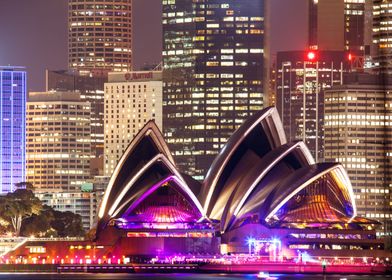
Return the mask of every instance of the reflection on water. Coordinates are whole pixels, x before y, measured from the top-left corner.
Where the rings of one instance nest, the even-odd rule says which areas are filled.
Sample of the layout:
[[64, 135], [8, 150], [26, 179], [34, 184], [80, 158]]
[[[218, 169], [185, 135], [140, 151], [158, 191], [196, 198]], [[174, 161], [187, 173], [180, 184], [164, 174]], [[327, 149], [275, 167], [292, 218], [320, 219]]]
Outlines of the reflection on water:
[[[199, 279], [202, 280], [219, 279], [224, 280], [253, 279], [258, 279], [256, 274], [185, 274], [181, 273], [165, 274], [107, 274], [69, 273], [64, 274], [51, 273], [45, 274], [17, 273], [13, 274], [7, 273], [0, 273], [0, 280], [40, 280], [65, 279], [98, 280], [118, 280], [127, 279], [131, 280], [135, 279], [152, 280], [176, 280], [180, 279], [189, 280]], [[303, 279], [304, 280], [339, 280], [343, 279], [352, 280], [363, 280], [367, 279], [378, 280], [392, 279], [392, 276], [388, 275], [363, 275], [359, 276], [351, 275], [310, 275], [294, 274], [290, 275], [274, 274], [270, 274], [275, 278], [281, 280]]]

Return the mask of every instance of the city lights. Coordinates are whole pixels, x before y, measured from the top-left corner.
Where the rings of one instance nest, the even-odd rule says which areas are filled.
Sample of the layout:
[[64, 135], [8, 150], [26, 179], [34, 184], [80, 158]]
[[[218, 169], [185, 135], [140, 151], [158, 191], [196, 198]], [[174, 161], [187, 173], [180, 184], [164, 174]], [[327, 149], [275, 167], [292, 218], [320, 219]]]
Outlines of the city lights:
[[[35, 280], [43, 271], [56, 277], [85, 278], [87, 273], [105, 273], [115, 279], [114, 273], [133, 273], [135, 277], [158, 279], [163, 272], [169, 280], [188, 272], [189, 279], [229, 277], [266, 279], [307, 278], [379, 278], [392, 272], [392, 175], [392, 37], [389, 33], [392, 0], [307, 0], [301, 1], [241, 0], [172, 0], [152, 1], [112, 0], [69, 0], [53, 9], [49, 4], [38, 8], [49, 17], [42, 17], [28, 1], [13, 1], [1, 6], [0, 31], [7, 64], [22, 61], [31, 73], [31, 84], [27, 82], [27, 68], [0, 65], [0, 273], [20, 273], [21, 279]], [[30, 11], [43, 32], [31, 32], [30, 17], [14, 16], [22, 10]], [[44, 27], [57, 28], [60, 23], [63, 28], [57, 35], [60, 45], [50, 44], [53, 37]], [[62, 69], [46, 70], [60, 65], [60, 57], [68, 58]]]

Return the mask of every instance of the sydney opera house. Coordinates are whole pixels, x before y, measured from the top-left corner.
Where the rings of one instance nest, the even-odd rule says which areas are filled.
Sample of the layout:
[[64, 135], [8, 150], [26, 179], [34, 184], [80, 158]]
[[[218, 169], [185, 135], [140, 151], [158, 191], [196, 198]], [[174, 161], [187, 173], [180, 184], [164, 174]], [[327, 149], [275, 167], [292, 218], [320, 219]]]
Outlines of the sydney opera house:
[[270, 106], [249, 118], [232, 136], [213, 162], [203, 183], [179, 172], [161, 133], [153, 121], [148, 122], [132, 141], [117, 165], [103, 198], [99, 212], [96, 242], [111, 248], [111, 253], [115, 255], [145, 255], [197, 253], [201, 254], [232, 253], [247, 253], [268, 254], [272, 245], [288, 255], [293, 254], [299, 250], [310, 252], [314, 255], [335, 255], [338, 249], [341, 255], [354, 250], [361, 250], [361, 256], [374, 255], [375, 250], [383, 250], [383, 243], [375, 238], [377, 222], [357, 216], [353, 190], [346, 172], [340, 163], [316, 163], [304, 142], [287, 142], [277, 110]]

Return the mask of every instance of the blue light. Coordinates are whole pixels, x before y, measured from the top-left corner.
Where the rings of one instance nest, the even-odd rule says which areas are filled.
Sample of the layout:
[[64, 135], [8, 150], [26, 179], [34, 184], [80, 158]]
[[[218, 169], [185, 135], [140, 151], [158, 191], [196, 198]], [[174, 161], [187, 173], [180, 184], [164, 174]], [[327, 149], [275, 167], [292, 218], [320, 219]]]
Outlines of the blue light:
[[298, 251], [298, 258], [296, 260], [297, 263], [301, 262], [305, 263], [310, 262], [316, 263], [318, 261], [314, 259], [313, 259], [311, 255], [309, 255], [306, 251], [302, 252], [298, 250], [297, 253]]
[[0, 67], [0, 175], [1, 181], [0, 190], [0, 194], [14, 191], [16, 183], [25, 181], [25, 160], [26, 116], [26, 71], [17, 67]]
[[256, 239], [252, 237], [248, 237], [247, 240], [247, 245], [254, 245], [256, 241]]

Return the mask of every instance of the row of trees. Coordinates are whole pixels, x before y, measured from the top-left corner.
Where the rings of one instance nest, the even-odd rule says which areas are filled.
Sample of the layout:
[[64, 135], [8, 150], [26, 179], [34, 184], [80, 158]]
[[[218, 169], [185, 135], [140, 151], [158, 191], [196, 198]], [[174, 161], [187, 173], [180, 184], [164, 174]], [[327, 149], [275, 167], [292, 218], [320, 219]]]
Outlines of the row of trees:
[[17, 189], [16, 191], [0, 197], [0, 235], [3, 235], [11, 233], [15, 236], [27, 236], [56, 237], [79, 236], [85, 235], [82, 224], [81, 216], [68, 211], [64, 212], [54, 210], [53, 208], [43, 204], [37, 197], [35, 197], [30, 187], [26, 186], [26, 189]]

